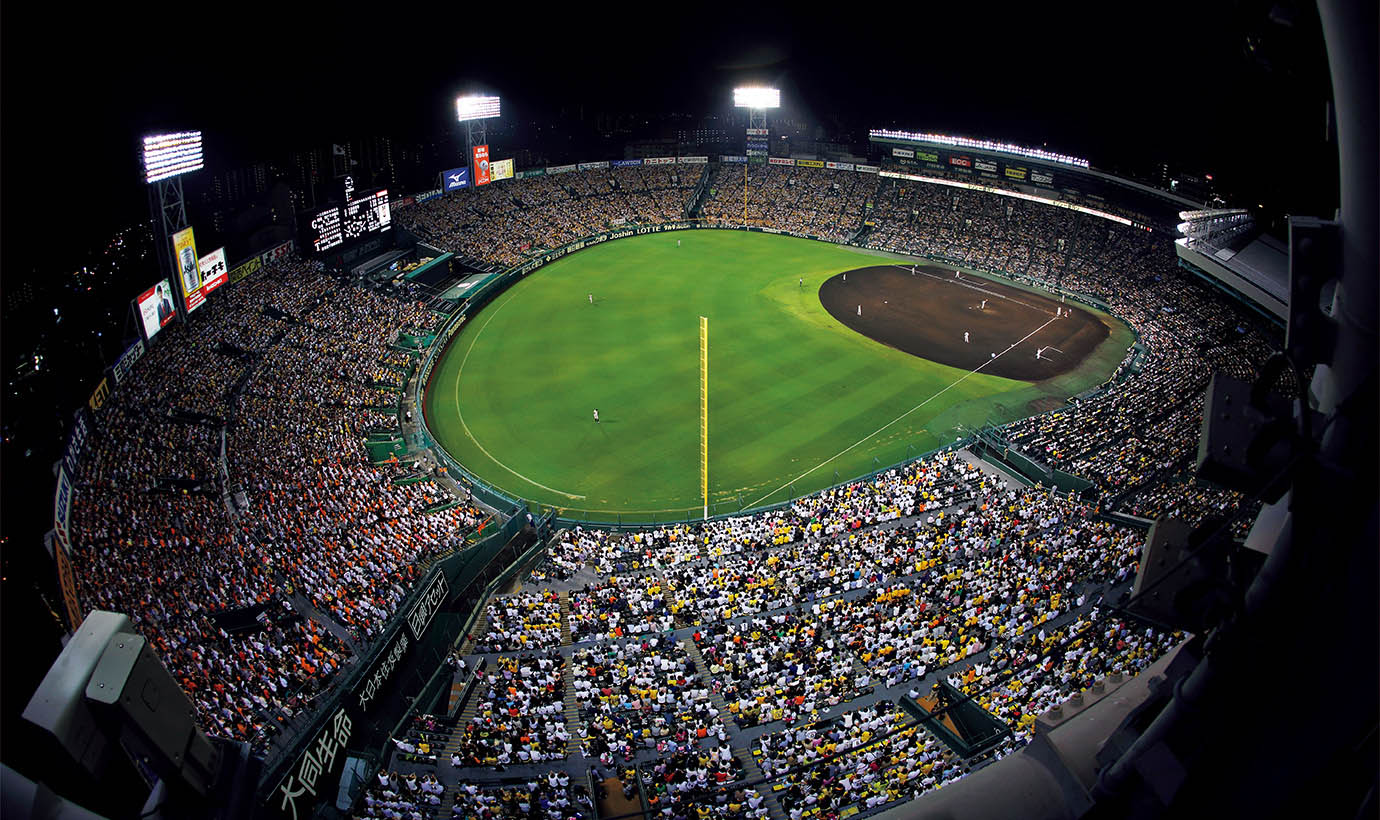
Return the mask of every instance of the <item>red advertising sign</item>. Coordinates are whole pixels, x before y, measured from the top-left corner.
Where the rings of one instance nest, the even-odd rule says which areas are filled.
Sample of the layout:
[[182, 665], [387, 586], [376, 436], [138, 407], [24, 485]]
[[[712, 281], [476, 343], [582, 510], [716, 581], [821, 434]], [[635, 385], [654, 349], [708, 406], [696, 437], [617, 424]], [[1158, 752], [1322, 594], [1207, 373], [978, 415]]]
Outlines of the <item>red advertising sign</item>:
[[473, 147], [474, 176], [476, 185], [485, 185], [491, 183], [490, 174], [489, 149], [488, 145], [481, 145]]
[[971, 167], [972, 163], [969, 158], [960, 156], [949, 156], [949, 162], [951, 165], [963, 167]]

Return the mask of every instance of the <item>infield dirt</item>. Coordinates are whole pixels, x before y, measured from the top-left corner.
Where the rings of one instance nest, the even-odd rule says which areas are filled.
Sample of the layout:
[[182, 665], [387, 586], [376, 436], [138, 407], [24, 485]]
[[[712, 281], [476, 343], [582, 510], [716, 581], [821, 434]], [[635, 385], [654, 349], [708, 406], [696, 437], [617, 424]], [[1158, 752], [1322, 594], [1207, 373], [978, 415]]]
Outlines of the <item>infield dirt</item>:
[[[956, 277], [952, 270], [922, 264], [912, 273], [910, 266], [882, 265], [853, 270], [828, 278], [819, 289], [820, 304], [838, 321], [864, 336], [904, 352], [942, 364], [1023, 381], [1040, 381], [1074, 370], [1111, 332], [1102, 319], [1073, 304], [968, 274]], [[1064, 313], [1056, 319], [1056, 308]]]

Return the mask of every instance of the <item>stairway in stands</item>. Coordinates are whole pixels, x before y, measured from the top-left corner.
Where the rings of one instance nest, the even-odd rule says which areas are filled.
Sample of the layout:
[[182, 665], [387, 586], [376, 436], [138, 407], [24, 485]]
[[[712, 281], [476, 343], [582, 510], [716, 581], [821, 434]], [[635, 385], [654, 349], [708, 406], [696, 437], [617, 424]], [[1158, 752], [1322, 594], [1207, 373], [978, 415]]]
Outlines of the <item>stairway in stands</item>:
[[[702, 675], [708, 683], [711, 679], [707, 663], [692, 639], [688, 637], [677, 641], [696, 666], [698, 673]], [[733, 725], [725, 698], [717, 691], [711, 685], [709, 689], [710, 702], [719, 713], [720, 720], [727, 725]]]
[[567, 646], [572, 643], [571, 628], [572, 611], [570, 604], [570, 595], [569, 591], [563, 591], [557, 594], [560, 602], [562, 646]]
[[[582, 743], [582, 729], [578, 705], [573, 684], [573, 664], [568, 657], [562, 667], [562, 676], [564, 689], [563, 698], [565, 728], [571, 737], [566, 746], [566, 752], [567, 758], [576, 754], [583, 754]], [[568, 629], [563, 626], [563, 633], [568, 642]], [[566, 599], [562, 593], [563, 609]], [[563, 618], [563, 624], [567, 623]]]
[[[738, 749], [733, 752], [734, 756], [743, 766], [745, 780], [749, 782], [760, 781], [765, 775], [756, 761], [756, 756], [748, 749]], [[787, 815], [769, 784], [762, 784], [755, 787], [756, 791], [763, 796], [771, 820], [786, 820]]]

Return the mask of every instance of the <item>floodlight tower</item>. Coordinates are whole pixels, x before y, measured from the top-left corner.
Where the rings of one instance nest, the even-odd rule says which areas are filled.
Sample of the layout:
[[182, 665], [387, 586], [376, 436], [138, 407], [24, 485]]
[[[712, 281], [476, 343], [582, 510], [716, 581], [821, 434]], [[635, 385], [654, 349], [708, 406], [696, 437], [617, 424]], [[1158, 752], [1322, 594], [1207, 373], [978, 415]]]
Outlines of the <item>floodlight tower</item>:
[[[478, 163], [474, 155], [474, 148], [476, 144], [483, 146], [488, 145], [486, 121], [500, 116], [500, 98], [496, 96], [467, 95], [456, 98], [457, 119], [465, 125], [467, 141], [466, 164], [470, 168], [471, 188], [477, 189], [480, 177]], [[483, 160], [487, 172], [487, 156]]]
[[744, 164], [744, 185], [743, 216], [744, 226], [747, 227], [747, 196], [748, 166], [751, 162], [753, 137], [764, 138], [760, 141], [765, 147], [766, 154], [769, 154], [769, 143], [765, 138], [768, 134], [767, 109], [779, 108], [780, 102], [780, 94], [779, 89], [753, 86], [734, 88], [734, 106], [748, 109], [749, 124], [747, 132], [748, 156], [749, 162]]
[[[187, 131], [144, 136], [142, 148], [142, 162], [149, 191], [151, 215], [155, 224], [155, 253], [164, 276], [169, 282], [176, 283], [180, 269], [172, 263], [176, 255], [172, 237], [188, 227], [182, 176], [203, 168], [202, 131]], [[186, 316], [185, 297], [173, 300], [179, 318], [185, 322]]]

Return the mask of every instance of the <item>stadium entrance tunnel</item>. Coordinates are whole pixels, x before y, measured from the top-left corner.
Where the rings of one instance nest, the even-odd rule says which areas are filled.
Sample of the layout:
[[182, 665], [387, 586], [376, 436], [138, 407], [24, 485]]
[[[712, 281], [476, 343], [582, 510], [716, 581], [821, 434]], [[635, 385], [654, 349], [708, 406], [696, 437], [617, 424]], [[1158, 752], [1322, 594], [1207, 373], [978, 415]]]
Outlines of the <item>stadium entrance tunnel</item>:
[[918, 357], [953, 367], [1033, 383], [1075, 370], [1111, 332], [1105, 321], [1077, 305], [972, 275], [930, 265], [889, 264], [855, 269], [827, 279], [818, 291], [821, 304], [839, 322], [870, 339]]

